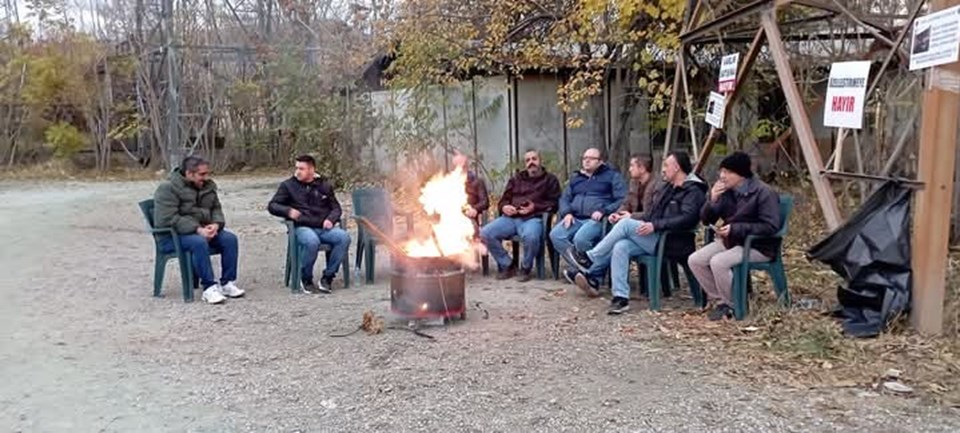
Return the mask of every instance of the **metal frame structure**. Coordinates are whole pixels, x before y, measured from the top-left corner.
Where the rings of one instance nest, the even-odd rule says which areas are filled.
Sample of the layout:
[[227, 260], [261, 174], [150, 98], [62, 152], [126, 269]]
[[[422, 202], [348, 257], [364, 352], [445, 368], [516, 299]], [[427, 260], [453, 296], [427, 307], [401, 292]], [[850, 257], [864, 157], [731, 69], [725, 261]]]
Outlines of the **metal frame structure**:
[[[891, 169], [900, 157], [906, 138], [905, 133], [879, 175], [865, 174], [861, 166], [856, 174], [827, 169], [814, 137], [809, 117], [798, 87], [784, 42], [793, 40], [794, 34], [784, 35], [781, 30], [789, 26], [843, 17], [861, 29], [854, 37], [871, 38], [889, 47], [889, 52], [868, 88], [867, 99], [873, 94], [881, 77], [897, 54], [906, 57], [901, 45], [927, 0], [910, 0], [909, 14], [896, 16], [906, 22], [896, 27], [883, 26], [876, 18], [855, 13], [838, 0], [753, 0], [748, 2], [728, 0], [695, 0], [681, 36], [682, 51], [677, 60], [674, 89], [683, 88], [684, 106], [690, 126], [697, 162], [695, 171], [700, 172], [706, 164], [721, 131], [712, 128], [702, 144], [698, 145], [694, 130], [692, 97], [687, 81], [686, 55], [691, 47], [716, 42], [710, 35], [721, 35], [720, 41], [751, 42], [737, 72], [738, 83], [748, 76], [764, 43], [772, 57], [792, 122], [791, 132], [798, 139], [828, 230], [837, 229], [844, 221], [829, 179], [869, 181], [888, 181]], [[935, 85], [926, 87], [922, 109], [923, 117], [920, 144], [919, 179], [908, 184], [920, 189], [914, 221], [914, 300], [913, 324], [924, 333], [941, 332], [946, 265], [947, 242], [949, 235], [957, 140], [957, 120], [960, 115], [960, 90]], [[679, 91], [674, 91], [668, 117], [665, 149], [675, 140], [674, 124], [677, 114]], [[931, 69], [928, 76], [960, 77], [960, 64], [956, 64]], [[797, 6], [819, 11], [816, 15], [784, 21], [785, 12]], [[960, 0], [931, 0], [930, 10], [934, 11], [960, 4]], [[725, 114], [729, 114], [739, 96], [739, 86], [727, 96]], [[851, 34], [816, 35], [825, 39], [847, 39]], [[833, 154], [839, 159], [843, 133]], [[705, 9], [711, 9], [715, 16], [709, 19], [703, 17]], [[937, 148], [951, 151], [936, 152]]]

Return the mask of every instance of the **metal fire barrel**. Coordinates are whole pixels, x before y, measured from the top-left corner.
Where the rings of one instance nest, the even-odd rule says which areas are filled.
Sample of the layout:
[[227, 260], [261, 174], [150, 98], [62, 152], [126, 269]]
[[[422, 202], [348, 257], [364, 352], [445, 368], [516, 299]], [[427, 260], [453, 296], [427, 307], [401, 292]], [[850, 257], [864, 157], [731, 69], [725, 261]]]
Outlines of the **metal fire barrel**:
[[391, 311], [395, 314], [407, 319], [465, 318], [466, 305], [465, 292], [465, 274], [460, 265], [450, 261], [433, 258], [418, 258], [404, 257], [394, 261], [394, 267], [391, 273]]

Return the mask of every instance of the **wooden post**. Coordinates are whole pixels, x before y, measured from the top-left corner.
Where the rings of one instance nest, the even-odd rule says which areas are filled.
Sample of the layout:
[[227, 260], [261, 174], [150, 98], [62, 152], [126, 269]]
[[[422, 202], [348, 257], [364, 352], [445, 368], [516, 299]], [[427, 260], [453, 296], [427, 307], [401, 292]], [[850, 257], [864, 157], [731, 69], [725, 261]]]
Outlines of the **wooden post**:
[[[921, 130], [920, 134], [918, 179], [924, 183], [924, 188], [918, 193], [913, 225], [912, 262], [913, 278], [911, 324], [923, 334], [938, 334], [942, 332], [948, 246], [953, 194], [953, 182], [956, 156], [958, 119], [960, 115], [960, 91], [956, 81], [960, 76], [960, 61], [927, 70], [927, 83], [923, 97]], [[960, 0], [932, 0], [930, 11], [934, 12], [960, 4]]]
[[800, 93], [797, 87], [776, 19], [776, 10], [772, 9], [763, 13], [761, 19], [775, 64], [781, 86], [787, 100], [794, 131], [799, 140], [812, 182], [828, 228], [830, 232], [840, 226], [841, 216], [835, 197], [827, 179], [821, 173], [824, 169], [823, 160], [813, 134], [812, 128]]

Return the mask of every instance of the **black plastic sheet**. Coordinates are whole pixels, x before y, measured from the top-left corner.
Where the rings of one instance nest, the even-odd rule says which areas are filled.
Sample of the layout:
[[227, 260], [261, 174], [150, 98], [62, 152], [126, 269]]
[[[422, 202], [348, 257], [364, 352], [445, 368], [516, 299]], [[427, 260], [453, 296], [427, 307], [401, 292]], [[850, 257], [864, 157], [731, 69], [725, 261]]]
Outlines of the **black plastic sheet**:
[[910, 211], [912, 191], [901, 184], [890, 181], [877, 190], [849, 220], [826, 238], [808, 250], [806, 258], [826, 263], [846, 281], [846, 287], [840, 286], [837, 294], [840, 307], [835, 315], [841, 319], [845, 334], [857, 337], [874, 337], [881, 333], [894, 318], [909, 311], [912, 280], [910, 233]]

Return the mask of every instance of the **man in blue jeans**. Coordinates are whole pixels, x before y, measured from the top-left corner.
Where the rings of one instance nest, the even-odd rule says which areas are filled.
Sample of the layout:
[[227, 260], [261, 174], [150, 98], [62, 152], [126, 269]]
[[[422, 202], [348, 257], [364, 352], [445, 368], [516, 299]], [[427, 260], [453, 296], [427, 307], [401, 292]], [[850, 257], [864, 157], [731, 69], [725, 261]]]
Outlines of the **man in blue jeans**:
[[482, 227], [479, 236], [498, 266], [497, 280], [512, 278], [518, 270], [513, 266], [513, 260], [503, 246], [503, 241], [519, 234], [523, 245], [523, 255], [518, 280], [524, 282], [531, 280], [531, 271], [536, 255], [540, 251], [544, 228], [540, 214], [555, 211], [560, 193], [560, 187], [558, 179], [543, 168], [539, 152], [529, 149], [524, 156], [525, 169], [516, 173], [508, 182], [498, 205], [501, 216]]
[[[302, 252], [301, 282], [303, 291], [307, 293], [331, 293], [333, 280], [348, 250], [351, 240], [349, 234], [340, 227], [335, 226], [340, 220], [342, 211], [331, 184], [316, 173], [316, 161], [312, 156], [303, 155], [296, 158], [295, 175], [280, 184], [278, 189], [268, 206], [268, 211], [273, 215], [295, 221], [297, 242]], [[321, 278], [319, 286], [315, 284], [313, 268], [322, 244], [331, 245], [331, 251]]]
[[573, 173], [570, 180], [559, 201], [558, 221], [551, 230], [550, 237], [556, 251], [561, 255], [573, 245], [580, 251], [588, 250], [601, 238], [603, 226], [602, 219], [607, 215], [617, 212], [625, 198], [627, 193], [627, 186], [621, 174], [603, 161], [601, 150], [594, 148], [589, 148], [583, 153], [581, 170]]
[[[237, 287], [238, 239], [233, 233], [224, 230], [225, 220], [215, 183], [210, 178], [210, 164], [200, 157], [191, 156], [184, 159], [180, 166], [170, 174], [167, 181], [159, 185], [154, 195], [154, 223], [156, 227], [171, 227], [178, 233], [180, 246], [192, 255], [192, 266], [204, 289], [202, 299], [211, 304], [223, 303], [227, 297], [237, 298], [244, 295], [244, 291]], [[220, 250], [222, 272], [221, 279], [216, 281], [210, 259], [211, 249]], [[167, 252], [174, 252], [173, 238], [162, 239], [161, 248]]]
[[662, 175], [666, 184], [656, 191], [650, 208], [637, 218], [622, 218], [596, 246], [588, 250], [572, 247], [563, 254], [563, 259], [580, 271], [574, 277], [577, 285], [591, 297], [599, 296], [599, 282], [609, 266], [611, 271], [613, 299], [608, 310], [608, 314], [621, 314], [629, 309], [629, 295], [630, 289], [628, 281], [631, 257], [638, 255], [654, 255], [661, 232], [669, 230], [683, 232], [671, 236], [671, 241], [664, 252], [667, 257], [684, 260], [695, 250], [695, 236], [692, 231], [699, 222], [699, 213], [706, 199], [707, 185], [693, 173], [691, 161], [685, 152], [670, 152], [662, 163]]

